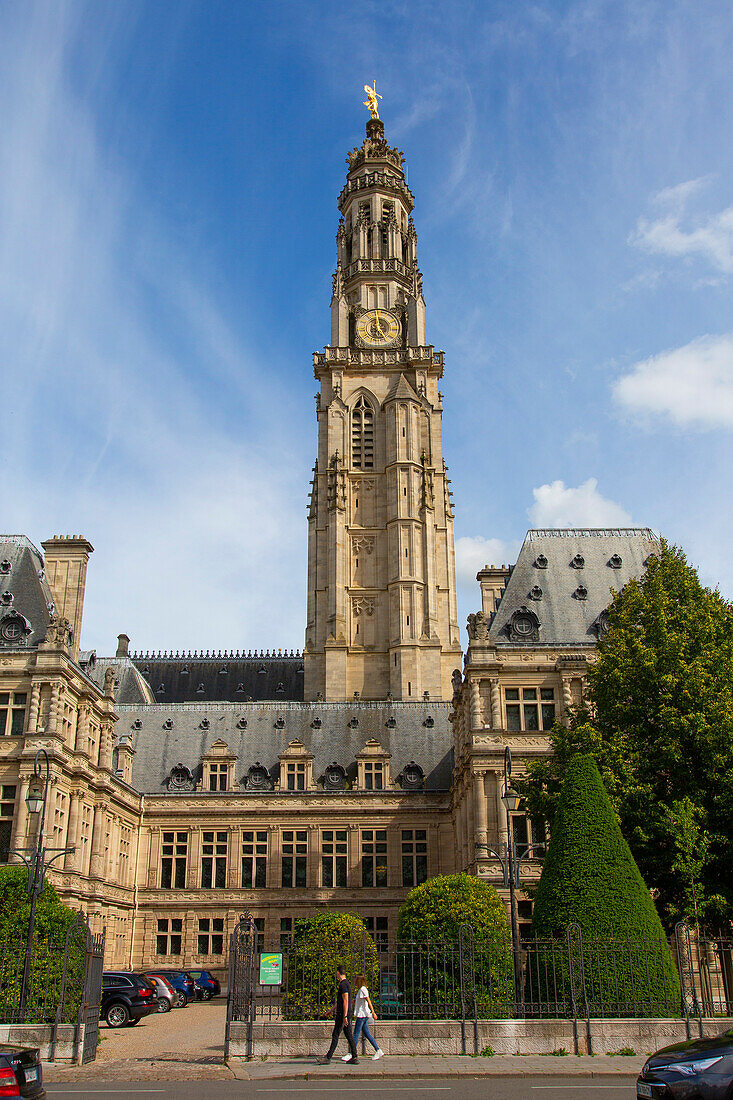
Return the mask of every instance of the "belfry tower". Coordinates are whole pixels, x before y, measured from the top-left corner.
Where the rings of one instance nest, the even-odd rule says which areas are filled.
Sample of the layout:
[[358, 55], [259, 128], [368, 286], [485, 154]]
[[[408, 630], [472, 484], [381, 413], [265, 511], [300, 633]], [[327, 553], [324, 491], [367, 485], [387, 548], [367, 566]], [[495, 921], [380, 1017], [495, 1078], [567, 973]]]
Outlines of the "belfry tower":
[[412, 219], [413, 197], [405, 181], [402, 153], [386, 143], [383, 122], [374, 116], [367, 122], [365, 142], [349, 154], [347, 179], [338, 201], [340, 211], [331, 313], [331, 343], [314, 356], [314, 371], [321, 388], [317, 396], [318, 448], [309, 507], [308, 602], [305, 654], [305, 699], [351, 700], [357, 691], [362, 699], [422, 700], [426, 691], [432, 699], [451, 699], [451, 674], [461, 663], [456, 597], [453, 514], [442, 449], [440, 380], [445, 356], [427, 343], [422, 278], [417, 265], [417, 239]]

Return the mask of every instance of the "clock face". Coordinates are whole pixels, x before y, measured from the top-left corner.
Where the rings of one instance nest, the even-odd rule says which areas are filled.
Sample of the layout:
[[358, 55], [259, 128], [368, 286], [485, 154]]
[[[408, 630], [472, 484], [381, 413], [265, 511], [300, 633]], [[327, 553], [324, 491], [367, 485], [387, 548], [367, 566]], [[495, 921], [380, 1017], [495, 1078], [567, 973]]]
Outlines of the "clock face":
[[356, 320], [356, 333], [366, 346], [377, 348], [391, 346], [396, 343], [400, 333], [400, 323], [393, 313], [382, 309], [374, 309], [361, 314]]

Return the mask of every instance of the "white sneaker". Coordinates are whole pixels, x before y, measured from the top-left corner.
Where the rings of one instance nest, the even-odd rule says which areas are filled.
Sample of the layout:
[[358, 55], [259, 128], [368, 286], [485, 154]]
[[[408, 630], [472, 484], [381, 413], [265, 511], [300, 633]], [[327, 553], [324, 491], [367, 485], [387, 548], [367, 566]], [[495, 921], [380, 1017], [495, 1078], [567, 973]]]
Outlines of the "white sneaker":
[[343, 1056], [341, 1056], [341, 1060], [345, 1062], [347, 1062], [351, 1060], [351, 1054], [347, 1054]]
[[380, 1049], [378, 1049], [374, 1054], [372, 1057], [372, 1060], [377, 1060], [383, 1057], [384, 1056], [384, 1052]]

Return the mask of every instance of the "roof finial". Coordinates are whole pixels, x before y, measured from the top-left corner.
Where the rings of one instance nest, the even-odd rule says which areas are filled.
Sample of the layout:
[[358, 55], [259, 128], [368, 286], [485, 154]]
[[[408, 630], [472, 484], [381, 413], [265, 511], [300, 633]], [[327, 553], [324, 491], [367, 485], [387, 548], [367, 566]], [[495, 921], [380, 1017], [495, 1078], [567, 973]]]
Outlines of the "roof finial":
[[379, 119], [378, 104], [378, 100], [383, 98], [380, 94], [376, 92], [376, 79], [371, 87], [365, 84], [363, 88], [368, 98], [364, 101], [364, 105], [369, 109], [373, 119]]

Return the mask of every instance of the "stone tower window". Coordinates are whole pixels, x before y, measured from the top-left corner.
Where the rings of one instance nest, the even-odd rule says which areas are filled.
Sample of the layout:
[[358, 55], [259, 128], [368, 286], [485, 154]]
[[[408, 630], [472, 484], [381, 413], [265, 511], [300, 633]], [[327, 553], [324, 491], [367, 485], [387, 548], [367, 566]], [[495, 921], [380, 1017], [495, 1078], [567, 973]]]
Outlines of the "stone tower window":
[[363, 396], [359, 396], [352, 412], [352, 466], [357, 469], [372, 469], [374, 465], [374, 414], [372, 408]]

